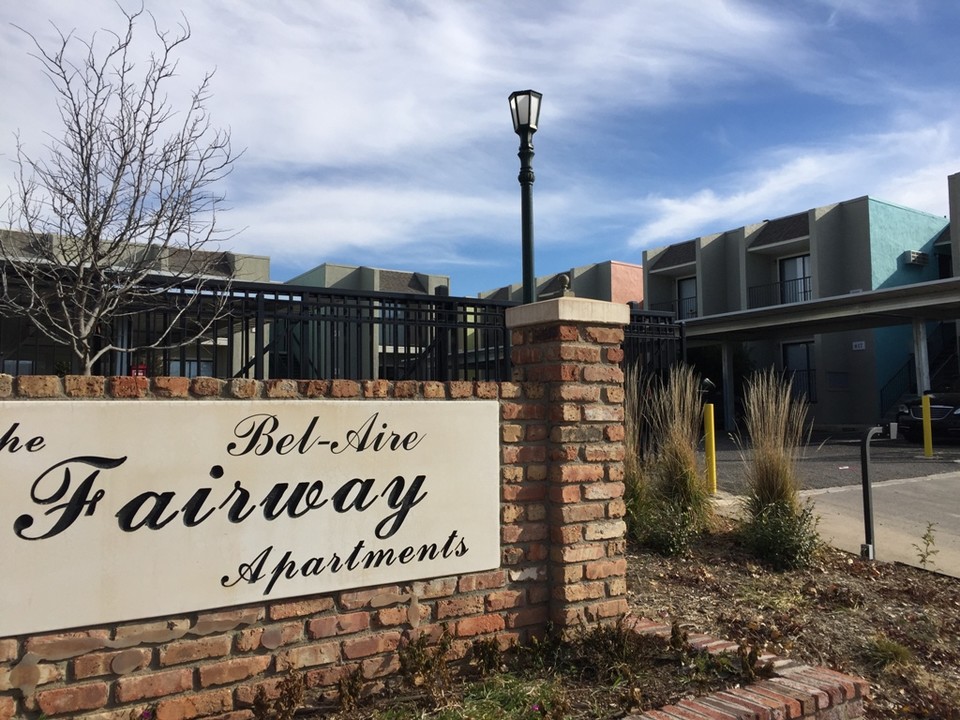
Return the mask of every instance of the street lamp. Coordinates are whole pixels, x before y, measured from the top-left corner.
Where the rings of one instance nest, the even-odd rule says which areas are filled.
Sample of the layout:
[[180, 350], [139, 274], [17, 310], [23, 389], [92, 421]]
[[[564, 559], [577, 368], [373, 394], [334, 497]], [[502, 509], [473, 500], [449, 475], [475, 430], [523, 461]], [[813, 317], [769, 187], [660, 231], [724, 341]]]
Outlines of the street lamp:
[[513, 92], [509, 97], [514, 129], [520, 138], [520, 146], [518, 154], [521, 163], [518, 178], [521, 188], [522, 258], [523, 284], [523, 303], [532, 303], [536, 301], [536, 284], [534, 271], [532, 190], [535, 177], [532, 168], [534, 153], [532, 138], [537, 129], [541, 103], [542, 93], [531, 90]]

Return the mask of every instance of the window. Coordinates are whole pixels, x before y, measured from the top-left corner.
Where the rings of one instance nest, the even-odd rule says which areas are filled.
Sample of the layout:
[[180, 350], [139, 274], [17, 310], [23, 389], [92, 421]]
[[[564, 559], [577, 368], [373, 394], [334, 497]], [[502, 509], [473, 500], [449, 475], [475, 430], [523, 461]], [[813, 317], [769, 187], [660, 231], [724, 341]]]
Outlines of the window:
[[784, 304], [810, 300], [812, 296], [810, 278], [810, 255], [805, 255], [781, 259], [779, 263], [780, 291], [780, 302]]
[[33, 361], [27, 360], [3, 360], [3, 373], [5, 374], [18, 376], [32, 374], [33, 370]]
[[169, 364], [169, 372], [172, 377], [181, 377], [192, 378], [200, 376], [213, 377], [213, 365], [212, 361], [205, 361], [187, 360], [182, 366], [180, 360], [171, 360]]

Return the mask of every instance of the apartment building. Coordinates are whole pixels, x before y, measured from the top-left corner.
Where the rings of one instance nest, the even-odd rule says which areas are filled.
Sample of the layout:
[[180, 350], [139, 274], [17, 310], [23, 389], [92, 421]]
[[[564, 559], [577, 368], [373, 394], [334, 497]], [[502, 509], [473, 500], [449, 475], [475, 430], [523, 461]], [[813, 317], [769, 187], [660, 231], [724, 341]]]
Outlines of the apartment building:
[[[619, 261], [608, 260], [573, 268], [567, 271], [537, 277], [535, 280], [537, 288], [537, 298], [541, 300], [560, 296], [566, 293], [582, 298], [601, 300], [617, 303], [640, 303], [643, 299], [644, 270], [638, 265]], [[516, 283], [480, 293], [479, 298], [522, 302], [522, 283]]]
[[[115, 262], [122, 268], [128, 257], [135, 263], [145, 263], [156, 276], [167, 280], [179, 277], [201, 279], [213, 286], [224, 281], [268, 282], [270, 272], [270, 259], [264, 256], [208, 250], [167, 249], [162, 251], [156, 247], [131, 244]], [[214, 367], [243, 363], [240, 348], [245, 342], [216, 342], [206, 339], [191, 354], [171, 349], [136, 353], [114, 352], [98, 361], [96, 371], [102, 374], [126, 375], [130, 374], [211, 375]], [[0, 372], [13, 375], [44, 374], [64, 374], [79, 371], [76, 359], [68, 347], [56, 343], [21, 314], [0, 315]], [[184, 321], [169, 329], [176, 316], [174, 306], [140, 300], [136, 307], [115, 315], [99, 329], [95, 343], [111, 343], [120, 348], [147, 346], [159, 337], [170, 337], [170, 345], [180, 336], [194, 334], [194, 325]], [[9, 252], [19, 254], [33, 262], [46, 263], [56, 247], [59, 253], [70, 247], [68, 242], [54, 244], [51, 236], [31, 236], [22, 232], [0, 228], [0, 238]], [[12, 273], [7, 277], [13, 289], [17, 287], [16, 273]], [[200, 312], [203, 301], [197, 303], [191, 317]], [[174, 303], [176, 292], [165, 297]]]
[[482, 379], [505, 374], [508, 340], [503, 318], [506, 303], [449, 297], [450, 276], [358, 266], [324, 263], [287, 281], [286, 285], [296, 289], [321, 288], [328, 291], [310, 301], [308, 293], [303, 293], [298, 312], [277, 319], [273, 343], [274, 371], [285, 377], [310, 378], [349, 377], [359, 379]]
[[288, 280], [285, 284], [346, 290], [422, 294], [433, 295], [449, 295], [450, 276], [349, 265], [330, 263], [323, 263]]
[[[735, 419], [737, 387], [749, 368], [776, 367], [792, 377], [795, 391], [809, 399], [814, 423], [821, 426], [869, 425], [878, 421], [902, 395], [957, 375], [956, 332], [957, 307], [952, 304], [958, 273], [960, 233], [960, 173], [947, 179], [954, 221], [866, 196], [840, 202], [643, 252], [645, 308], [673, 311], [686, 327], [689, 347], [720, 346], [723, 354], [724, 416], [728, 429]], [[949, 291], [950, 301], [925, 301], [936, 290], [937, 298]], [[739, 371], [734, 371], [734, 356], [741, 358]]]

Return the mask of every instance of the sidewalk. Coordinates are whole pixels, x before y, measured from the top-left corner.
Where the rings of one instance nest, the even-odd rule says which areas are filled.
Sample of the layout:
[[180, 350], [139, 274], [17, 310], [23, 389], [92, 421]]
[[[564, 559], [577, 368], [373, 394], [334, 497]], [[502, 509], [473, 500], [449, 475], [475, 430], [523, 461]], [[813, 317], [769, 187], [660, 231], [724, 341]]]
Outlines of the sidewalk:
[[[960, 462], [960, 443], [936, 444], [933, 457], [925, 457], [920, 446], [902, 441], [877, 440], [871, 447], [870, 475], [872, 479], [874, 518], [874, 552], [877, 560], [921, 566], [919, 555], [924, 546], [923, 537], [929, 523], [933, 523], [934, 555], [930, 556], [927, 568], [960, 578]], [[861, 441], [852, 436], [823, 438], [809, 445], [798, 465], [804, 497], [812, 500], [820, 520], [818, 530], [823, 540], [834, 546], [858, 555], [865, 540], [862, 491]], [[717, 447], [718, 479], [722, 489], [716, 496], [719, 513], [738, 516], [741, 496], [747, 492], [743, 461], [735, 444], [726, 437]]]
[[[872, 483], [874, 518], [874, 551], [877, 560], [900, 562], [922, 568], [919, 555], [924, 547], [923, 537], [929, 523], [934, 523], [933, 534], [935, 544], [930, 549], [938, 551], [930, 557], [926, 568], [960, 578], [960, 471], [929, 476]], [[865, 538], [862, 489], [860, 485], [802, 491], [801, 495], [812, 500], [820, 520], [818, 530], [822, 538], [833, 546], [858, 555]]]

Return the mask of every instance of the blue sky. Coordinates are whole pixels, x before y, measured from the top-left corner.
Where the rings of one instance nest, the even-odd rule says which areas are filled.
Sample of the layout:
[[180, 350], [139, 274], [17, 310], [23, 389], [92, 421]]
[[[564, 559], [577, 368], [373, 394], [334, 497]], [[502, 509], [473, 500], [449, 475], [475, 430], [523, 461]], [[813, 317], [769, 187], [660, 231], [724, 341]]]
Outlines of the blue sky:
[[[520, 280], [519, 160], [506, 97], [514, 90], [532, 88], [543, 93], [543, 108], [535, 143], [535, 239], [537, 275], [608, 259], [639, 263], [643, 250], [865, 194], [946, 216], [946, 176], [960, 171], [960, 4], [953, 0], [656, 0], [614, 1], [301, 0], [143, 0], [163, 28], [188, 18], [194, 35], [181, 54], [179, 89], [184, 91], [216, 67], [210, 107], [213, 123], [231, 128], [234, 145], [246, 150], [223, 187], [232, 209], [220, 221], [238, 232], [227, 248], [272, 257], [272, 279], [283, 281], [325, 260], [450, 275], [453, 295], [468, 295]], [[11, 185], [16, 130], [29, 153], [41, 154], [45, 132], [56, 134], [54, 98], [19, 26], [48, 43], [56, 26], [84, 37], [99, 28], [117, 28], [120, 17], [113, 0], [0, 0], [0, 191]]]

